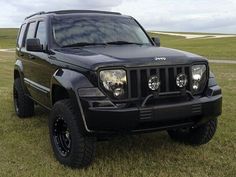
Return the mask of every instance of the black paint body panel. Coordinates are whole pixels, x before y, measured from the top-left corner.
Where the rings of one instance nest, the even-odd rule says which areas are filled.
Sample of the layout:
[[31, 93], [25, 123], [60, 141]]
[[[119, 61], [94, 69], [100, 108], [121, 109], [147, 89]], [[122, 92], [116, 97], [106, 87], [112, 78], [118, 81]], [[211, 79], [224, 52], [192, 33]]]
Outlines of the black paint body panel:
[[[52, 32], [51, 18], [55, 16], [62, 16], [67, 14], [57, 14], [52, 12], [32, 16], [26, 19], [24, 23], [45, 21], [47, 30], [46, 39], [47, 43], [44, 47], [44, 52], [30, 52], [23, 46], [16, 48], [16, 61], [14, 71], [14, 77], [20, 77], [26, 93], [32, 99], [50, 110], [53, 106], [54, 102], [54, 95], [62, 93], [54, 93], [56, 87], [63, 88], [68, 94], [80, 116], [78, 117], [80, 125], [83, 127], [85, 134], [118, 132], [124, 130], [132, 132], [140, 131], [145, 132], [152, 130], [158, 130], [184, 126], [191, 126], [198, 123], [202, 123], [209, 119], [221, 115], [221, 110], [222, 98], [220, 89], [215, 82], [214, 76], [210, 74], [208, 85], [203, 94], [199, 97], [195, 97], [192, 101], [175, 104], [152, 106], [143, 108], [135, 102], [132, 106], [128, 106], [125, 108], [118, 108], [109, 97], [101, 98], [81, 98], [78, 94], [79, 88], [99, 88], [98, 79], [98, 71], [105, 68], [134, 68], [156, 66], [190, 65], [201, 63], [208, 65], [207, 60], [202, 57], [188, 52], [156, 46], [148, 36], [152, 45], [115, 45], [60, 48], [54, 44]], [[128, 16], [121, 16], [120, 14], [98, 13], [92, 13], [86, 12], [81, 15], [108, 16], [123, 18], [133, 18]], [[145, 118], [146, 113], [151, 115], [151, 119], [141, 120], [140, 117]], [[197, 112], [192, 111], [192, 105], [200, 104], [200, 107], [193, 108]], [[104, 105], [99, 108], [93, 106], [95, 103], [99, 105]], [[74, 14], [74, 18], [80, 18], [80, 14]], [[165, 60], [155, 60], [156, 57], [161, 58], [165, 58]], [[105, 104], [110, 108], [103, 108]]]

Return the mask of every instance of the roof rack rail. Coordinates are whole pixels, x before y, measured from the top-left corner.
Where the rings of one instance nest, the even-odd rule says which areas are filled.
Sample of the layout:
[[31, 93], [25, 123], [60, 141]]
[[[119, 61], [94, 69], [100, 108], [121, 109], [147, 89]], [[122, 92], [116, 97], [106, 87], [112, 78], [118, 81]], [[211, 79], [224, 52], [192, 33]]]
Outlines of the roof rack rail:
[[35, 13], [25, 18], [25, 20], [37, 15], [45, 14], [45, 12], [44, 11], [40, 11], [40, 12]]
[[121, 13], [117, 12], [102, 11], [94, 10], [60, 10], [58, 11], [54, 11], [46, 12], [46, 14], [54, 13], [57, 14], [63, 14], [78, 13], [95, 13], [108, 14], [121, 15]]
[[121, 15], [121, 13], [117, 12], [102, 11], [94, 10], [61, 10], [57, 11], [51, 11], [47, 12], [41, 11], [33, 14], [25, 18], [25, 20], [37, 15], [48, 14], [54, 13], [55, 14], [63, 14], [78, 13], [93, 13], [108, 14]]

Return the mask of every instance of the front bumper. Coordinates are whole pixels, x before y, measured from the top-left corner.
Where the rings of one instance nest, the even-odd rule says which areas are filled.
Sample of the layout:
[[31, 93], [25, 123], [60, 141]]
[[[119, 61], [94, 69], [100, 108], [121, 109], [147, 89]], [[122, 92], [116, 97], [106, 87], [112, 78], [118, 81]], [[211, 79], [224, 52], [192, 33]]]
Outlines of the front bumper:
[[98, 132], [114, 132], [121, 131], [142, 132], [160, 130], [174, 128], [184, 126], [192, 126], [206, 122], [220, 115], [222, 110], [222, 97], [220, 88], [217, 86], [209, 88], [208, 95], [201, 97], [195, 97], [190, 101], [167, 104], [148, 106], [143, 107], [139, 106], [127, 108], [107, 107], [90, 107], [86, 106], [85, 112], [86, 122], [89, 129]]

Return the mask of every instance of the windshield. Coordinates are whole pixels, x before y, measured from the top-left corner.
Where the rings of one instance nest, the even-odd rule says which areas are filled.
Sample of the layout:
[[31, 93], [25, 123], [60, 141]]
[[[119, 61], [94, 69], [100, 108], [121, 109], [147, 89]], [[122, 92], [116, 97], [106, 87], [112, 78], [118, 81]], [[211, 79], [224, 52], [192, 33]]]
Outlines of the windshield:
[[52, 20], [54, 41], [61, 47], [67, 47], [89, 45], [103, 45], [101, 44], [108, 45], [124, 45], [133, 44], [148, 45], [152, 45], [144, 32], [138, 24], [131, 18], [112, 16], [66, 16], [62, 17], [54, 17]]

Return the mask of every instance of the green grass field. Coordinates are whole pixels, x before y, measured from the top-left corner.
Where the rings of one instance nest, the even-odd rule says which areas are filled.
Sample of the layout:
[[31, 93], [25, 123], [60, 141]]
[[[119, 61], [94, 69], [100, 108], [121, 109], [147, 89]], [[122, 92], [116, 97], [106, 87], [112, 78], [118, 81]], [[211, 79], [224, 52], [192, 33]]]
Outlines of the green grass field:
[[[17, 176], [21, 177], [34, 176], [41, 176], [45, 177], [58, 176], [70, 176], [93, 177], [97, 176], [106, 177], [164, 177], [228, 177], [235, 177], [236, 171], [236, 111], [235, 107], [236, 103], [236, 65], [224, 64], [211, 64], [211, 70], [215, 73], [217, 80], [223, 91], [223, 113], [219, 120], [218, 130], [215, 136], [211, 142], [205, 145], [198, 147], [193, 147], [173, 142], [168, 136], [166, 132], [159, 132], [141, 135], [119, 137], [107, 142], [98, 142], [97, 147], [96, 158], [93, 164], [89, 168], [81, 170], [73, 170], [60, 165], [53, 156], [49, 140], [48, 129], [47, 124], [48, 112], [39, 107], [36, 108], [36, 116], [29, 119], [21, 119], [17, 118], [14, 112], [12, 100], [13, 67], [14, 63], [14, 53], [0, 52], [0, 135], [0, 176], [7, 177]], [[163, 46], [173, 47], [194, 52], [214, 57], [216, 49], [210, 46], [217, 44], [224, 49], [217, 58], [224, 58], [236, 59], [233, 53], [235, 42], [231, 44], [231, 48], [226, 47], [228, 42], [223, 39], [217, 42], [207, 42], [198, 46], [195, 40], [189, 40], [189, 49], [186, 40], [179, 37], [164, 35], [160, 35]], [[16, 30], [10, 30], [8, 35], [4, 30], [0, 29], [0, 36], [6, 36], [5, 39], [0, 37], [0, 48], [10, 48], [14, 47]], [[204, 45], [209, 49], [205, 50]], [[232, 51], [230, 55], [228, 51]]]
[[0, 48], [14, 48], [16, 44], [16, 40], [18, 29], [14, 28], [0, 28]]
[[166, 132], [160, 132], [148, 134], [123, 137], [116, 138], [108, 142], [99, 142], [97, 146], [97, 150], [95, 162], [88, 169], [82, 170], [73, 170], [60, 165], [53, 156], [49, 140], [47, 123], [48, 113], [41, 108], [37, 107], [35, 117], [28, 119], [21, 119], [17, 118], [13, 110], [12, 97], [13, 69], [14, 57], [14, 53], [8, 53], [0, 52], [0, 73], [1, 77], [0, 82], [0, 123], [0, 175], [5, 177], [9, 176], [42, 176], [46, 177], [57, 176], [92, 176], [115, 177], [130, 176], [128, 177], [147, 176], [153, 177], [160, 176], [196, 176], [207, 177], [209, 176], [234, 177], [236, 173], [236, 111], [235, 107], [236, 101], [236, 65], [230, 65], [214, 64], [210, 66], [216, 75], [219, 83], [223, 89], [224, 100], [223, 109], [223, 114], [219, 119], [219, 124], [217, 132], [214, 138], [209, 144], [198, 147], [194, 147], [188, 146], [171, 141]]
[[183, 50], [201, 55], [206, 57], [210, 59], [221, 59], [232, 60], [236, 60], [236, 37], [225, 38], [211, 39], [203, 39], [197, 38], [199, 39], [185, 39], [184, 37], [180, 36], [176, 36], [164, 35], [160, 34], [158, 35], [153, 33], [149, 33], [149, 35], [153, 37], [155, 36], [159, 36], [161, 40], [161, 45], [167, 47]]

